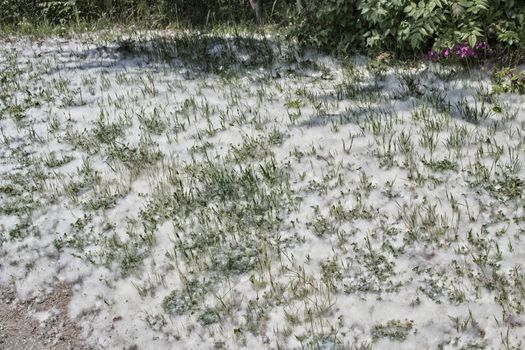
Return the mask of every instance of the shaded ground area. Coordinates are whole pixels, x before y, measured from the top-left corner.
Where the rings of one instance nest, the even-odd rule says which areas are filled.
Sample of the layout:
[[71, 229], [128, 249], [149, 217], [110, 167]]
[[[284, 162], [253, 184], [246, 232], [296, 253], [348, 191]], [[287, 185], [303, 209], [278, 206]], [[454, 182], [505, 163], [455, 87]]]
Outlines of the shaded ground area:
[[23, 302], [17, 299], [14, 288], [0, 288], [0, 348], [6, 350], [62, 350], [71, 349], [86, 350], [90, 348], [84, 344], [79, 327], [68, 318], [67, 306], [72, 294], [70, 285], [62, 284], [56, 286], [52, 293], [44, 296]]

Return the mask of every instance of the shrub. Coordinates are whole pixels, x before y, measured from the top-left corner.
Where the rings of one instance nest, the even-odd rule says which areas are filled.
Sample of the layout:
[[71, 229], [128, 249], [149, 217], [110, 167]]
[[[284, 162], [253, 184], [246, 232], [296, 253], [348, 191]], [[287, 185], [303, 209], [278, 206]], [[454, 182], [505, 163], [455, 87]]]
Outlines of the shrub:
[[326, 0], [312, 5], [304, 19], [297, 25], [296, 34], [300, 41], [326, 48], [358, 51], [366, 49], [389, 50], [404, 54], [411, 54], [432, 48], [439, 50], [457, 45], [468, 45], [472, 50], [477, 43], [484, 42], [499, 46], [504, 49], [523, 49], [525, 45], [525, 3], [511, 0], [429, 0], [416, 2], [411, 0]]
[[341, 51], [346, 51], [356, 46], [360, 47], [363, 45], [362, 36], [366, 31], [365, 22], [360, 19], [359, 14], [354, 2], [345, 0], [325, 0], [317, 4], [312, 5], [306, 10], [306, 14], [301, 21], [297, 24], [293, 33], [301, 42], [314, 45], [323, 49], [337, 49]]
[[[158, 24], [176, 23], [182, 25], [197, 25], [227, 23], [237, 23], [245, 21], [252, 21], [254, 16], [247, 0], [107, 0], [0, 0], [0, 26], [8, 24], [15, 25], [23, 21], [48, 23], [54, 25], [62, 25], [76, 21], [92, 21], [104, 18], [123, 22], [136, 21]], [[295, 5], [295, 0], [283, 0], [272, 2], [266, 1], [266, 12], [265, 17], [275, 22], [287, 23]]]

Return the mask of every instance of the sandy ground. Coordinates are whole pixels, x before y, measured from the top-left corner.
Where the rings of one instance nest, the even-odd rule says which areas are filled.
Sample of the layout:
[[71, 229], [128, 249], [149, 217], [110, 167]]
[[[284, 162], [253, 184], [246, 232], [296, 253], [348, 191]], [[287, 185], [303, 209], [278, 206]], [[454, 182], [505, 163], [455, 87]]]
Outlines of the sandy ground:
[[32, 300], [22, 301], [18, 299], [13, 287], [0, 287], [0, 349], [7, 350], [64, 350], [69, 349], [86, 350], [91, 348], [84, 344], [80, 329], [77, 324], [71, 321], [68, 316], [67, 308], [72, 294], [70, 285], [60, 284], [54, 288], [52, 293]]

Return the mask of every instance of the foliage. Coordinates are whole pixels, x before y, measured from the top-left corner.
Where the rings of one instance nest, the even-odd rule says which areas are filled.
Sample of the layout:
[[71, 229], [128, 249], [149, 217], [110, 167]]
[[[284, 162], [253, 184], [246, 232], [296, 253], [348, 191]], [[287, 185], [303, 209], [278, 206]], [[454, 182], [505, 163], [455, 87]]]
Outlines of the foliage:
[[300, 41], [316, 44], [320, 47], [359, 50], [365, 49], [394, 50], [400, 53], [420, 52], [432, 48], [439, 50], [452, 47], [458, 44], [467, 45], [473, 48], [479, 42], [498, 44], [505, 49], [523, 49], [525, 45], [525, 4], [517, 1], [489, 0], [429, 0], [416, 2], [411, 0], [326, 0], [310, 6], [308, 13], [298, 26], [296, 33]]
[[[223, 23], [236, 23], [253, 20], [253, 14], [247, 0], [120, 0], [0, 0], [0, 25], [14, 25], [24, 22], [43, 22], [55, 25], [62, 25], [77, 21], [92, 21], [104, 18], [125, 22], [132, 20], [164, 25], [171, 23], [182, 25], [201, 25]], [[265, 16], [275, 22], [288, 21], [296, 0], [282, 0], [269, 4]]]
[[518, 69], [514, 69], [507, 67], [501, 69], [494, 72], [492, 76], [493, 84], [494, 82], [493, 88], [494, 92], [499, 93], [514, 93], [525, 94], [525, 72]]
[[357, 9], [354, 2], [345, 0], [326, 0], [317, 5], [313, 5], [307, 9], [307, 14], [297, 26], [294, 32], [300, 41], [309, 43], [324, 49], [329, 49], [336, 48], [340, 50], [347, 51], [351, 46], [362, 46], [362, 42], [363, 35], [366, 31], [365, 22], [361, 20]]

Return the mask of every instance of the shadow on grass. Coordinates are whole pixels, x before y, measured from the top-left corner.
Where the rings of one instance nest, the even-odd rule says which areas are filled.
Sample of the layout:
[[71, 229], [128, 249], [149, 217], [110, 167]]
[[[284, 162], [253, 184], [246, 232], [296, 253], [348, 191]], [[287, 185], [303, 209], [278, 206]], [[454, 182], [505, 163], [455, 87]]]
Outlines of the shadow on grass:
[[399, 118], [396, 114], [403, 113], [416, 113], [415, 118], [425, 120], [430, 123], [434, 120], [445, 117], [464, 121], [480, 127], [493, 127], [497, 121], [492, 107], [496, 102], [494, 95], [488, 87], [479, 84], [486, 76], [481, 70], [461, 69], [457, 67], [436, 66], [431, 69], [415, 72], [392, 69], [382, 74], [380, 79], [371, 76], [365, 79], [345, 79], [341, 82], [335, 84], [332, 90], [316, 96], [313, 100], [313, 104], [325, 105], [347, 103], [347, 108], [343, 111], [336, 113], [329, 113], [323, 112], [311, 115], [309, 119], [303, 121], [297, 125], [303, 127], [316, 127], [330, 125], [341, 125], [353, 123], [360, 123], [366, 120], [377, 119], [394, 120]]
[[178, 33], [172, 36], [160, 35], [150, 38], [122, 39], [108, 45], [101, 45], [81, 51], [72, 50], [64, 53], [67, 58], [56, 70], [65, 69], [129, 68], [156, 65], [161, 65], [176, 69], [182, 70], [186, 78], [191, 79], [210, 75], [229, 76], [236, 76], [258, 72], [274, 78], [278, 78], [288, 74], [301, 75], [308, 75], [323, 69], [317, 62], [317, 56], [314, 51], [268, 37], [237, 36], [223, 36], [195, 33]]
[[[245, 35], [221, 35], [180, 32], [168, 35], [157, 34], [147, 37], [121, 39], [106, 45], [93, 46], [84, 50], [72, 49], [60, 52], [63, 59], [54, 69], [58, 70], [67, 69], [81, 70], [100, 69], [151, 69], [157, 67], [165, 67], [188, 80], [216, 76], [224, 78], [254, 75], [262, 79], [277, 79], [283, 77], [295, 78], [324, 72], [327, 68], [323, 66], [324, 59], [320, 59], [316, 52], [281, 40], [269, 37]], [[467, 106], [464, 98], [474, 98], [472, 90], [464, 87], [461, 81], [474, 81], [480, 77], [470, 77], [471, 71], [453, 68], [435, 72], [423, 71], [401, 72], [385, 67], [381, 70], [374, 66], [361, 63], [353, 66], [367, 66], [369, 75], [359, 79], [345, 78], [343, 82], [334, 83], [333, 91], [314, 97], [319, 101], [337, 102], [349, 100], [359, 102], [355, 109], [336, 113], [318, 113], [303, 121], [299, 126], [314, 127], [332, 124], [340, 125], [385, 116], [391, 119], [393, 104], [404, 104], [404, 111], [412, 111], [415, 107], [409, 104], [432, 107], [440, 113], [446, 113], [455, 118], [482, 125], [491, 115], [490, 109], [472, 108]], [[333, 62], [338, 60], [328, 57], [324, 57]]]

